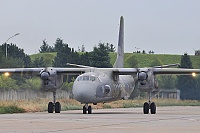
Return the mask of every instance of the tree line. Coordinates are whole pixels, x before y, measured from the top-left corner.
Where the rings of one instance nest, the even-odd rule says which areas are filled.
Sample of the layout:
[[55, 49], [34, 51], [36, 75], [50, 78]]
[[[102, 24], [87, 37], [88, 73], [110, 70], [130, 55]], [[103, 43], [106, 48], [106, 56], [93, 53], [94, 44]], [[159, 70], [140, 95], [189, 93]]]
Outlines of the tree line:
[[42, 53], [52, 52], [56, 52], [57, 54], [53, 62], [52, 63], [54, 67], [68, 67], [67, 64], [68, 63], [80, 64], [83, 65], [95, 67], [106, 67], [104, 68], [112, 67], [112, 64], [111, 66], [110, 62], [109, 52], [114, 52], [115, 50], [113, 44], [106, 43], [108, 44], [103, 43], [99, 43], [97, 47], [96, 45], [91, 52], [85, 52], [85, 49], [83, 45], [82, 51], [81, 53], [74, 50], [74, 48], [70, 48], [68, 44], [63, 42], [63, 40], [59, 38], [57, 38], [55, 43], [54, 46], [49, 46], [45, 40], [44, 39], [43, 44], [40, 48], [39, 52]]

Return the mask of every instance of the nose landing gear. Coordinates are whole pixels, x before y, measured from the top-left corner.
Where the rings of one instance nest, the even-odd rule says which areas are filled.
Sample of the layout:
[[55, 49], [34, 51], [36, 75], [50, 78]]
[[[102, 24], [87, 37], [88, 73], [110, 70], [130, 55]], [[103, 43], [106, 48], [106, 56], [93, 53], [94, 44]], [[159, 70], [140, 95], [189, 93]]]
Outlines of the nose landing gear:
[[88, 111], [88, 114], [92, 114], [92, 107], [90, 106], [87, 105], [89, 104], [85, 104], [83, 107], [83, 114], [87, 114]]

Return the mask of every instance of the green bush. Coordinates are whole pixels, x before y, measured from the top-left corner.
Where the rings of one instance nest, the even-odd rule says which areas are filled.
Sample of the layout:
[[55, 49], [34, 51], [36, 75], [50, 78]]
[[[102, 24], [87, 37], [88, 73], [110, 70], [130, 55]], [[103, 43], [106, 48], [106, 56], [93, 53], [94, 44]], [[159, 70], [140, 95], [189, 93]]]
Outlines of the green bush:
[[0, 106], [0, 114], [6, 114], [19, 113], [24, 113], [25, 111], [25, 110], [16, 106]]
[[0, 78], [0, 89], [18, 89], [18, 86], [16, 84], [16, 80], [13, 79], [4, 75], [1, 75]]

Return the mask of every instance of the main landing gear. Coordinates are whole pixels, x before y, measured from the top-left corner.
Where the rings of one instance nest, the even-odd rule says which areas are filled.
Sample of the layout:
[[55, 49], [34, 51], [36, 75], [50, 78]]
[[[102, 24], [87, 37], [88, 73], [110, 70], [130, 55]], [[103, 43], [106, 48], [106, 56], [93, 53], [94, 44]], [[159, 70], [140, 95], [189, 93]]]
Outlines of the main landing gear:
[[55, 113], [60, 113], [61, 109], [61, 104], [59, 102], [55, 102], [56, 100], [56, 92], [53, 92], [53, 102], [49, 102], [48, 105], [48, 113], [53, 113], [55, 109]]
[[89, 104], [85, 104], [83, 107], [83, 114], [87, 114], [88, 111], [88, 114], [92, 114], [92, 107], [90, 106], [87, 105]]
[[156, 114], [156, 104], [153, 102], [151, 102], [151, 92], [148, 92], [149, 102], [150, 103], [146, 102], [144, 103], [143, 108], [143, 113], [145, 114], [149, 114], [149, 109], [151, 113], [152, 114]]

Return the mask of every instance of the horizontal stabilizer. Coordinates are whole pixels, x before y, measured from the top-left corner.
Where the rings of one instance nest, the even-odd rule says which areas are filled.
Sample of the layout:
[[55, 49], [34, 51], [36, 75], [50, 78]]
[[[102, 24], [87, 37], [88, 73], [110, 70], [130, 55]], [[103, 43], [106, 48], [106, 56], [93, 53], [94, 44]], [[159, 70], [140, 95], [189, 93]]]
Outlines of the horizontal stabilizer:
[[74, 66], [84, 68], [96, 68], [94, 67], [88, 66], [75, 64], [67, 63], [67, 65], [72, 66]]
[[180, 64], [178, 63], [176, 64], [171, 64], [159, 66], [155, 66], [152, 68], [162, 68], [173, 67], [180, 66]]

